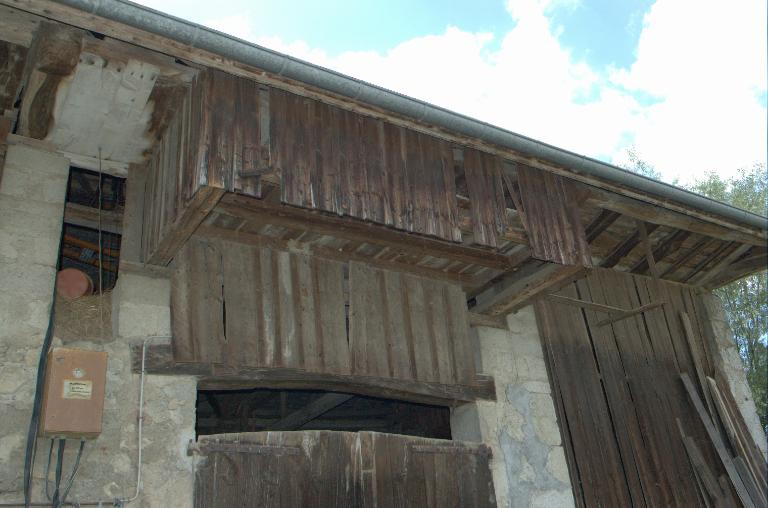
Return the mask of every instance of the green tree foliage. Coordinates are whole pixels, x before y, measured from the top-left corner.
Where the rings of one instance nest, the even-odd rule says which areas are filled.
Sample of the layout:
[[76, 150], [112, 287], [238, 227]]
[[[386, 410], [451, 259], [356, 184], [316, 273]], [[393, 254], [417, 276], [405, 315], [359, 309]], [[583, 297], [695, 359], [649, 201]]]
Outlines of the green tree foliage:
[[[768, 435], [768, 276], [765, 270], [759, 273], [746, 277], [715, 290], [722, 301], [745, 367], [747, 380], [751, 388], [763, 429]], [[710, 173], [693, 185], [691, 190], [737, 207], [765, 216], [768, 196], [766, 177], [766, 165], [757, 164], [750, 168], [741, 170], [737, 177], [725, 179], [714, 173]]]
[[[764, 270], [758, 273], [748, 276], [715, 290], [723, 303], [729, 323], [743, 361], [747, 380], [752, 392], [763, 430], [768, 434], [768, 273]], [[691, 185], [687, 186], [689, 190], [736, 207], [764, 216], [768, 215], [768, 182], [765, 164], [756, 164], [751, 167], [740, 170], [737, 176], [730, 178], [724, 178], [713, 172], [708, 173]], [[627, 152], [628, 165], [624, 168], [660, 180], [661, 174], [651, 165], [641, 159], [634, 148], [630, 148]]]

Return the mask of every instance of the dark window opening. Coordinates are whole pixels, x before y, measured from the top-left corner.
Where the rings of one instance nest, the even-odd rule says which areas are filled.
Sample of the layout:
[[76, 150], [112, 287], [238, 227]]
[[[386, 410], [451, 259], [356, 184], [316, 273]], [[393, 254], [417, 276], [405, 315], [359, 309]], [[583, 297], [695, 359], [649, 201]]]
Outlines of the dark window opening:
[[[112, 290], [117, 280], [121, 241], [122, 216], [125, 204], [125, 179], [105, 174], [100, 175], [96, 172], [72, 167], [68, 183], [66, 203], [59, 261], [59, 269], [77, 269], [89, 278], [93, 293]], [[98, 192], [101, 181], [101, 193]]]
[[448, 407], [333, 392], [293, 390], [251, 389], [247, 390], [199, 390], [196, 407], [196, 436], [229, 433], [254, 432], [274, 430], [329, 430], [355, 432], [370, 431], [451, 440], [450, 411]]

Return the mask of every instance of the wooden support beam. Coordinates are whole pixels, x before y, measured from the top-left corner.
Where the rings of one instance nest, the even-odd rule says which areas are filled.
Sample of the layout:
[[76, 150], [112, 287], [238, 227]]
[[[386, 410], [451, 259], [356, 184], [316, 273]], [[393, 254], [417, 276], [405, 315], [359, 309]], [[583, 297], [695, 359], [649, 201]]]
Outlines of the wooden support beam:
[[[477, 375], [472, 385], [453, 385], [364, 376], [327, 374], [287, 368], [224, 367], [208, 363], [182, 363], [174, 361], [170, 344], [154, 344], [147, 347], [145, 373], [164, 375], [190, 375], [199, 377], [198, 387], [202, 390], [247, 389], [255, 387], [277, 389], [297, 389], [339, 391], [374, 397], [397, 399], [427, 404], [456, 405], [477, 400], [496, 400], [494, 379], [489, 376]], [[141, 372], [142, 343], [131, 344], [131, 364], [133, 372]]]
[[649, 234], [647, 230], [646, 223], [638, 219], [636, 222], [641, 243], [642, 243], [645, 254], [645, 258], [649, 269], [652, 275], [655, 279], [659, 279], [660, 275], [659, 274], [654, 257], [652, 246], [649, 239]]
[[268, 222], [275, 225], [308, 230], [314, 232], [365, 243], [389, 247], [395, 251], [413, 255], [428, 255], [503, 270], [511, 268], [509, 257], [486, 249], [471, 247], [433, 238], [421, 236], [395, 230], [386, 226], [379, 225], [352, 218], [342, 218], [330, 214], [284, 205], [271, 203], [245, 196], [227, 194], [215, 210], [220, 213], [248, 220], [252, 219]]
[[68, 26], [51, 22], [43, 22], [39, 26], [28, 51], [24, 76], [24, 89], [19, 118], [19, 133], [23, 136], [39, 139], [45, 139], [53, 125], [53, 114], [59, 85], [74, 72], [80, 57], [83, 41], [84, 31]]
[[509, 330], [508, 324], [503, 316], [491, 316], [474, 312], [469, 312], [469, 324], [474, 327], [481, 326], [505, 330]]
[[585, 268], [577, 266], [567, 266], [544, 262], [530, 261], [518, 271], [507, 274], [499, 281], [475, 297], [477, 303], [471, 310], [477, 313], [493, 315], [507, 314], [521, 307], [527, 303], [535, 296], [544, 291], [553, 290], [583, 275]]
[[181, 247], [208, 215], [224, 194], [224, 189], [208, 186], [201, 186], [190, 201], [175, 223], [170, 226], [168, 231], [160, 240], [156, 248], [147, 256], [146, 263], [164, 266], [168, 264]]
[[[641, 241], [641, 233], [638, 229], [623, 241], [619, 243], [611, 253], [601, 262], [600, 266], [604, 268], [612, 268], [631, 252]], [[645, 229], [645, 234], [648, 235], [659, 226], [655, 224], [648, 224]]]
[[337, 393], [331, 392], [320, 396], [302, 408], [291, 413], [273, 424], [266, 430], [275, 431], [281, 430], [285, 431], [298, 430], [305, 424], [313, 420], [354, 397], [354, 395], [343, 393]]

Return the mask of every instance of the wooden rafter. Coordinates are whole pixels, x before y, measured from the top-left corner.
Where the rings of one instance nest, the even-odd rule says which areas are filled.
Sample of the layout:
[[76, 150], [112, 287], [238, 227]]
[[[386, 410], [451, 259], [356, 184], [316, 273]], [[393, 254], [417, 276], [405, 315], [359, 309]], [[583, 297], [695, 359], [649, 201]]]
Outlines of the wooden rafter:
[[602, 209], [598, 215], [586, 228], [586, 236], [587, 242], [591, 244], [596, 239], [619, 218], [622, 214], [608, 210]]
[[752, 248], [752, 246], [747, 244], [741, 244], [734, 247], [729, 254], [725, 256], [712, 267], [702, 273], [691, 282], [697, 285], [704, 285], [706, 284], [722, 271], [738, 260]]
[[717, 241], [716, 239], [704, 236], [700, 238], [692, 247], [685, 252], [660, 274], [665, 278], [672, 278], [671, 276], [691, 259]]
[[[691, 234], [689, 231], [681, 230], [675, 230], [664, 238], [653, 251], [653, 257], [656, 263], [663, 261], [668, 254], [678, 249]], [[639, 260], [631, 270], [632, 273], [644, 274], [648, 269], [648, 260], [645, 258]]]
[[730, 248], [735, 248], [737, 245], [732, 242], [720, 242], [722, 243], [703, 259], [682, 278], [682, 281], [687, 283], [693, 279], [696, 275], [714, 262]]
[[[600, 266], [604, 268], [612, 268], [631, 252], [641, 241], [641, 233], [638, 228], [628, 237], [617, 245], [615, 249], [601, 262]], [[648, 224], [645, 228], [646, 235], [648, 235], [659, 226], [655, 224]]]

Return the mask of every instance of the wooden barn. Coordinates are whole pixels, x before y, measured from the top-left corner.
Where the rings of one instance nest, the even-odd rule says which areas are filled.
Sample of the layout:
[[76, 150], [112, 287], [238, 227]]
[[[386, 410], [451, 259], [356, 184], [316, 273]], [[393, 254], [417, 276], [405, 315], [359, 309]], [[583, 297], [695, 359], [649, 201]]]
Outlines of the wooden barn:
[[767, 266], [765, 218], [371, 85], [123, 0], [0, 0], [0, 391], [0, 506], [285, 507], [766, 506], [766, 443], [722, 307], [710, 291]]

